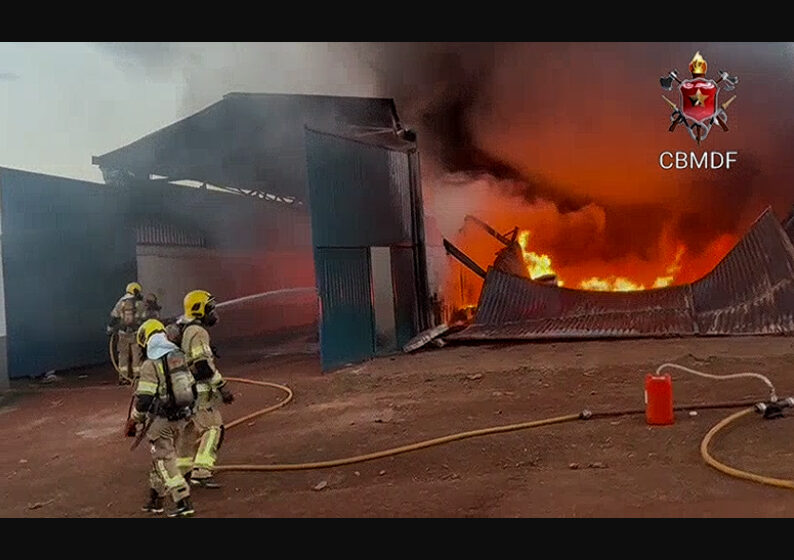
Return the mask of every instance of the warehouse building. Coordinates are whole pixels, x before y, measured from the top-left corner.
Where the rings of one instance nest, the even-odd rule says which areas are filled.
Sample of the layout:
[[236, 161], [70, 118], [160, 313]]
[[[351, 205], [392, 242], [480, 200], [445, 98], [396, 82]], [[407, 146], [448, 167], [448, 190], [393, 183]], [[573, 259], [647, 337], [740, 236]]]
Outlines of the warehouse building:
[[[204, 110], [93, 160], [103, 173], [105, 185], [0, 168], [0, 385], [11, 378], [32, 376], [107, 361], [108, 352], [104, 329], [110, 309], [133, 278], [159, 297], [164, 316], [179, 313], [183, 294], [190, 289], [208, 289], [221, 301], [282, 288], [317, 286], [317, 292], [286, 301], [265, 299], [225, 313], [215, 332], [218, 339], [261, 336], [290, 329], [319, 328], [324, 370], [394, 350], [427, 325], [426, 278], [422, 240], [421, 190], [415, 138], [402, 128], [392, 99], [273, 94], [230, 94]], [[349, 341], [366, 331], [368, 335], [351, 347]], [[355, 293], [339, 291], [340, 286], [355, 286]]]

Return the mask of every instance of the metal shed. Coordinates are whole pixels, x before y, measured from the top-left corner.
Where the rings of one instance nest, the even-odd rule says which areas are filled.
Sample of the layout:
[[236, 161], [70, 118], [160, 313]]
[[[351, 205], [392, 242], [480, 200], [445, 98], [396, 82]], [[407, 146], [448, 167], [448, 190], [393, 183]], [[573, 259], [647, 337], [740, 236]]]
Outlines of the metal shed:
[[419, 158], [415, 141], [391, 129], [367, 133], [345, 130], [324, 131], [307, 128], [306, 137], [310, 207], [318, 293], [320, 298], [320, 335], [322, 366], [326, 370], [396, 351], [415, 335], [429, 326], [430, 320], [421, 187], [419, 177]]
[[[254, 273], [237, 272], [216, 292], [219, 297], [231, 297], [280, 288], [309, 286], [314, 283], [314, 264], [307, 201], [307, 166], [305, 126], [324, 127], [352, 126], [364, 131], [394, 130], [401, 127], [393, 100], [384, 98], [255, 93], [229, 93], [217, 102], [198, 112], [121, 148], [94, 158], [109, 183], [130, 187], [130, 197], [134, 197], [147, 238], [163, 238], [167, 220], [169, 235], [196, 245], [205, 240], [214, 250], [238, 254], [246, 250], [252, 256], [247, 266]], [[169, 188], [167, 196], [162, 194], [171, 182], [197, 181], [204, 190], [220, 190], [239, 195], [227, 203], [224, 211], [218, 212], [184, 189]], [[185, 262], [199, 248], [179, 249], [183, 255], [177, 261], [170, 246], [159, 251], [150, 245], [144, 249], [146, 262], [154, 262], [158, 270], [168, 267], [183, 271]], [[283, 309], [283, 322], [290, 322], [297, 315], [318, 315], [314, 298], [299, 308]], [[270, 210], [281, 207], [264, 218], [256, 210], [260, 201], [270, 202]], [[280, 281], [244, 282], [253, 276], [277, 277]], [[260, 310], [263, 315], [270, 315], [271, 308]]]
[[[165, 316], [179, 311], [184, 292], [198, 288], [209, 289], [222, 300], [286, 287], [311, 286], [315, 280], [308, 202], [305, 126], [330, 127], [350, 126], [360, 133], [402, 130], [392, 99], [304, 95], [231, 93], [209, 107], [115, 150], [92, 158], [102, 171], [106, 185], [11, 170], [0, 170], [3, 218], [0, 248], [0, 387], [9, 377], [21, 377], [106, 361], [108, 348], [103, 329], [108, 313], [128, 282], [135, 278], [160, 296]], [[214, 335], [259, 335], [243, 328], [309, 326], [317, 321], [317, 299], [312, 296], [280, 305], [264, 300], [225, 314]], [[414, 262], [410, 246], [395, 250], [394, 262], [405, 262], [400, 272]], [[403, 306], [395, 312], [402, 318]], [[399, 320], [400, 329], [409, 323]]]

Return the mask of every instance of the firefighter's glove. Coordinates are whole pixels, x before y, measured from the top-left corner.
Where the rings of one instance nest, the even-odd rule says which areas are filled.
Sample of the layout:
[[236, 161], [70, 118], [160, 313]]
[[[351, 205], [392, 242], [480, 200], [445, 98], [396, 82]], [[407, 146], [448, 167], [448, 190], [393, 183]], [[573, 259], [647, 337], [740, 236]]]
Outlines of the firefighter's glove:
[[231, 404], [234, 400], [234, 396], [232, 392], [228, 388], [224, 386], [219, 389], [224, 404]]

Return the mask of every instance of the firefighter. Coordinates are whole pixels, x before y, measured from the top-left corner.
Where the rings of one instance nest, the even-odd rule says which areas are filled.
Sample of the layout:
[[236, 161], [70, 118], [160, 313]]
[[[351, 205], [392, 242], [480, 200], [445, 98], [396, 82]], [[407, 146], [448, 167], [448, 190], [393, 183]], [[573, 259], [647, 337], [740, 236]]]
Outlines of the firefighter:
[[176, 508], [168, 513], [169, 517], [181, 517], [193, 515], [194, 511], [190, 496], [190, 489], [177, 464], [177, 452], [187, 424], [193, 414], [196, 401], [195, 381], [188, 367], [186, 357], [180, 349], [166, 338], [164, 325], [156, 319], [144, 321], [136, 333], [137, 344], [145, 350], [147, 359], [143, 363], [140, 377], [135, 390], [135, 402], [131, 416], [126, 425], [126, 435], [132, 437], [147, 437], [150, 444], [152, 457], [152, 468], [149, 475], [150, 497], [141, 510], [151, 513], [163, 513], [165, 495], [170, 494]]
[[[179, 461], [180, 466], [188, 475], [192, 484], [206, 488], [221, 488], [214, 479], [212, 473], [224, 435], [224, 428], [220, 409], [221, 403], [228, 404], [234, 401], [234, 397], [214, 362], [215, 353], [210, 343], [210, 337], [207, 329], [218, 321], [214, 298], [208, 291], [196, 290], [188, 293], [184, 299], [184, 314], [177, 322], [179, 333], [170, 332], [172, 341], [176, 338], [186, 356], [197, 385], [197, 398], [196, 413], [187, 428]], [[197, 450], [194, 442], [200, 438]]]
[[135, 341], [136, 332], [142, 321], [143, 314], [142, 289], [140, 283], [132, 282], [127, 285], [125, 294], [117, 301], [110, 314], [110, 318], [106, 331], [109, 337], [118, 332], [117, 348], [119, 375], [119, 384], [132, 383], [138, 378], [140, 371], [141, 352]]

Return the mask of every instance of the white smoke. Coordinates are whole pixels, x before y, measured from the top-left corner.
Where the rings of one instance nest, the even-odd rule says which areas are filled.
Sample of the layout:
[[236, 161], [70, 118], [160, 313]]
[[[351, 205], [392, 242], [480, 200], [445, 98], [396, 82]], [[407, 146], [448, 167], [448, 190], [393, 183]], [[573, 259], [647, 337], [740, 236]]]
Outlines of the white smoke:
[[376, 71], [364, 61], [359, 45], [352, 43], [325, 43], [321, 42], [301, 43], [100, 43], [97, 47], [113, 56], [118, 65], [126, 71], [139, 72], [152, 78], [180, 79], [184, 84], [183, 113], [189, 114], [221, 99], [223, 95], [232, 92], [279, 93], [356, 96], [374, 96], [378, 94]]

